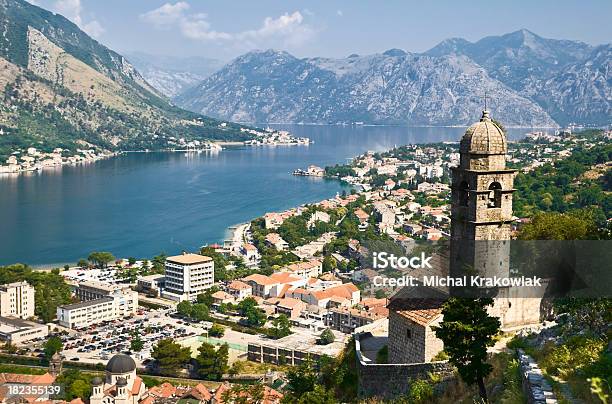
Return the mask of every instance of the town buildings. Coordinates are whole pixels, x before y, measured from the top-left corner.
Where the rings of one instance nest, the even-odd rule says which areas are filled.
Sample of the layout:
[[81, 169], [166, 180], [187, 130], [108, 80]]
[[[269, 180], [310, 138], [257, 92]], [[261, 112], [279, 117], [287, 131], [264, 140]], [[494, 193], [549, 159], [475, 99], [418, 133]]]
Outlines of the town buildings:
[[214, 262], [211, 257], [190, 253], [185, 253], [181, 255], [167, 257], [165, 264], [165, 285], [162, 296], [176, 301], [189, 300], [193, 300], [201, 293], [214, 285]]

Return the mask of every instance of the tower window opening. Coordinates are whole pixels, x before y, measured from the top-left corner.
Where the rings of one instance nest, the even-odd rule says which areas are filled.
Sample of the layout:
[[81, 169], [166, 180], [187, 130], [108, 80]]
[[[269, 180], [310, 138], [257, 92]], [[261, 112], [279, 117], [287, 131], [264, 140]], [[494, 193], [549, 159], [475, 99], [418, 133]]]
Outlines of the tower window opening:
[[488, 205], [486, 206], [489, 208], [500, 208], [501, 206], [501, 191], [502, 189], [501, 184], [497, 182], [493, 182], [489, 187]]
[[459, 205], [462, 206], [468, 206], [469, 198], [469, 187], [467, 182], [466, 181], [462, 181], [459, 186]]

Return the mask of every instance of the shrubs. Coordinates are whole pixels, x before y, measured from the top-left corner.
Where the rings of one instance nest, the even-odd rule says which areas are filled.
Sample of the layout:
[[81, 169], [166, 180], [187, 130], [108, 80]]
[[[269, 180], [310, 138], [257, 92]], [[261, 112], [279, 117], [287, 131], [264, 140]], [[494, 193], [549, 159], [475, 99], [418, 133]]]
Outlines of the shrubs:
[[220, 325], [215, 323], [216, 324], [213, 324], [209, 331], [209, 335], [212, 337], [221, 337], [223, 336], [225, 332], [225, 328], [224, 327]]
[[434, 396], [433, 388], [429, 381], [417, 379], [410, 382], [410, 389], [408, 395], [409, 402], [417, 404], [425, 403], [429, 403], [433, 401], [433, 394]]
[[550, 343], [544, 349], [545, 355], [542, 360], [542, 365], [549, 374], [562, 376], [566, 377], [573, 373], [582, 371], [599, 361], [605, 348], [605, 342], [595, 338], [590, 338], [582, 336], [575, 336], [570, 338], [567, 342], [561, 345], [553, 347]]
[[323, 345], [327, 345], [333, 343], [335, 340], [335, 336], [331, 330], [332, 329], [326, 328], [321, 334], [318, 340], [318, 344]]

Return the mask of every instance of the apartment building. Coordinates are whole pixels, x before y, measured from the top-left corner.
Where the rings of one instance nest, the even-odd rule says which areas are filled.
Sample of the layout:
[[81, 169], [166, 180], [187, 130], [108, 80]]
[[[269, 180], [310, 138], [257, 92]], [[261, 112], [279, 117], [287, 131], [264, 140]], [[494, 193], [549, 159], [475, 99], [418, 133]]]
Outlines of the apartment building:
[[165, 266], [165, 288], [161, 296], [177, 301], [188, 300], [195, 300], [198, 294], [213, 286], [214, 282], [214, 262], [211, 257], [190, 253], [183, 254], [166, 258]]
[[106, 321], [112, 321], [119, 318], [115, 309], [115, 300], [111, 297], [105, 297], [101, 298], [57, 307], [57, 316], [58, 322], [61, 326], [73, 329], [78, 329], [88, 327], [91, 325]]
[[65, 327], [72, 328], [83, 328], [98, 323], [106, 321], [112, 321], [121, 318], [129, 317], [137, 313], [138, 307], [138, 293], [134, 291], [127, 285], [110, 284], [101, 282], [89, 281], [84, 281], [77, 286], [75, 290], [75, 296], [81, 301], [77, 303], [59, 306], [56, 313], [59, 324]]
[[16, 282], [4, 285], [0, 285], [0, 316], [5, 317], [12, 317], [26, 319], [35, 316], [35, 291], [34, 287], [24, 281], [22, 282]]

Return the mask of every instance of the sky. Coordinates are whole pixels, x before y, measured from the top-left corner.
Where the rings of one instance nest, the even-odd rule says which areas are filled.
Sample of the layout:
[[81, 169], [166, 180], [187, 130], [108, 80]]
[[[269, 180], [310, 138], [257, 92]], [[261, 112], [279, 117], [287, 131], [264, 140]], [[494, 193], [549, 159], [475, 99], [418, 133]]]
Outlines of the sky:
[[409, 0], [308, 0], [184, 0], [174, 1], [152, 0], [32, 0], [30, 2], [65, 16], [106, 46], [121, 53], [141, 52], [166, 56], [202, 56], [226, 61], [253, 49], [270, 49], [285, 50], [299, 57], [344, 57], [354, 53], [361, 54], [379, 53], [391, 48], [398, 48], [413, 52], [423, 52], [445, 39], [459, 37], [474, 41], [486, 36], [504, 34], [525, 28], [541, 36], [549, 38], [578, 40], [595, 45], [612, 42], [612, 0], [514, 0], [510, 1], [452, 0], [413, 1]]

